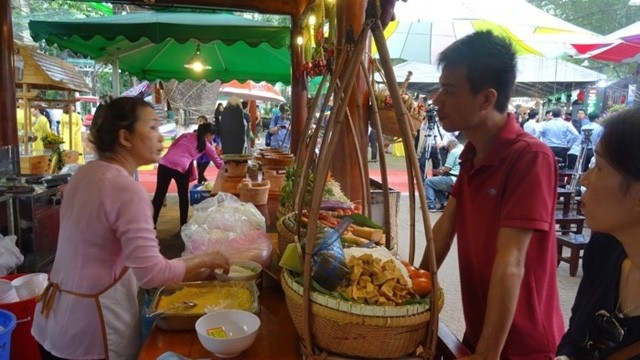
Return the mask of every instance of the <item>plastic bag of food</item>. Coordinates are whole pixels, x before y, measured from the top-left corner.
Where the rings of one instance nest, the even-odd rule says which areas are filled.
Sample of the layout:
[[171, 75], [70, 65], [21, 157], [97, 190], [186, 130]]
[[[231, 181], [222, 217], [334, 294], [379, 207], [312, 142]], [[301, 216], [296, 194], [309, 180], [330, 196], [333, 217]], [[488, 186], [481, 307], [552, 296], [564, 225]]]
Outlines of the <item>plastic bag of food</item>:
[[323, 228], [323, 231], [319, 231], [314, 242], [314, 249], [312, 257], [312, 278], [320, 285], [327, 290], [331, 291], [337, 288], [345, 279], [350, 273], [340, 239], [341, 235], [351, 223], [350, 218], [344, 218], [338, 226], [334, 229]]
[[220, 193], [214, 197], [206, 199], [194, 207], [195, 211], [190, 220], [181, 229], [182, 238], [185, 244], [185, 250], [183, 255], [191, 255], [209, 251], [216, 250], [226, 255], [232, 260], [253, 260], [266, 267], [270, 262], [272, 247], [271, 241], [266, 232], [266, 225], [264, 217], [253, 204], [241, 202], [237, 197], [228, 193]]
[[8, 236], [4, 237], [0, 234], [0, 276], [4, 276], [13, 271], [23, 262], [24, 258], [19, 249], [15, 244], [17, 237], [13, 235]]

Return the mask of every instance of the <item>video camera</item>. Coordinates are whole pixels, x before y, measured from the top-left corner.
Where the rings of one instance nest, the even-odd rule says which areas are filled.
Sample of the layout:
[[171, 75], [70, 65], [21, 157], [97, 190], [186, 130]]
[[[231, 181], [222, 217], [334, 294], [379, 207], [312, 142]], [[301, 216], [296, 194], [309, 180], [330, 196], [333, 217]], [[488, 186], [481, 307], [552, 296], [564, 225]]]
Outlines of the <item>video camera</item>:
[[590, 145], [591, 143], [591, 139], [593, 131], [593, 129], [582, 129], [581, 131], [583, 136], [582, 141], [582, 145]]
[[436, 114], [437, 107], [430, 103], [429, 104], [426, 113], [428, 127], [429, 129], [433, 129], [438, 121], [437, 116], [437, 112]]

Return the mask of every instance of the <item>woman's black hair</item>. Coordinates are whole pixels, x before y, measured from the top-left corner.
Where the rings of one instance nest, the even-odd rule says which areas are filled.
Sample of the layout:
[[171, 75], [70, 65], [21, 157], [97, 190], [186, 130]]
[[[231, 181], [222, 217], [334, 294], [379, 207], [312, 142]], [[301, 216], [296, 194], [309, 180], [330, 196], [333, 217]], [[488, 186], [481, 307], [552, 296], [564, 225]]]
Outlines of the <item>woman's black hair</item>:
[[138, 120], [138, 114], [140, 109], [146, 107], [153, 109], [152, 105], [140, 98], [136, 97], [120, 97], [115, 99], [111, 98], [106, 100], [98, 106], [95, 112], [90, 131], [90, 139], [99, 155], [103, 155], [111, 153], [115, 150], [118, 142], [118, 134], [119, 130], [124, 129], [132, 133]]
[[640, 181], [640, 140], [640, 107], [635, 107], [623, 111], [617, 112], [610, 116], [604, 123], [604, 132], [600, 141], [600, 147], [604, 157], [610, 165], [622, 175], [628, 188], [633, 181]]
[[206, 142], [205, 135], [210, 134], [215, 134], [214, 127], [215, 126], [211, 123], [207, 122], [199, 125], [197, 129], [197, 143], [196, 148], [199, 153], [201, 153], [205, 151], [206, 147]]

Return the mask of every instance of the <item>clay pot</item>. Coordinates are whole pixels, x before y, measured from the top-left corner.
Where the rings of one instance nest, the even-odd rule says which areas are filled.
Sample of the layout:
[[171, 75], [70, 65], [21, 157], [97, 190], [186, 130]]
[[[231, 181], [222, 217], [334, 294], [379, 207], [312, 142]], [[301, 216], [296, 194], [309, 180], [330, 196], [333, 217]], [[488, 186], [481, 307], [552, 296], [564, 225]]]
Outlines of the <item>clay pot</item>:
[[252, 157], [248, 155], [238, 154], [230, 154], [228, 155], [222, 155], [221, 158], [225, 163], [224, 169], [226, 177], [244, 177], [246, 173], [248, 165], [248, 162]]
[[238, 163], [240, 162], [225, 162], [224, 170], [227, 177], [244, 177], [248, 166], [247, 162]]
[[285, 181], [286, 173], [284, 170], [280, 170], [265, 168], [263, 178], [269, 181], [271, 185], [272, 192], [279, 194], [282, 187]]
[[238, 186], [239, 195], [239, 199], [244, 202], [250, 202], [256, 205], [263, 205], [267, 204], [270, 186], [270, 182], [268, 180], [264, 180], [260, 182], [252, 182], [248, 179], [243, 179]]
[[265, 154], [261, 161], [264, 166], [268, 167], [281, 168], [285, 168], [293, 164], [295, 160], [294, 155], [285, 153], [281, 153], [279, 154]]

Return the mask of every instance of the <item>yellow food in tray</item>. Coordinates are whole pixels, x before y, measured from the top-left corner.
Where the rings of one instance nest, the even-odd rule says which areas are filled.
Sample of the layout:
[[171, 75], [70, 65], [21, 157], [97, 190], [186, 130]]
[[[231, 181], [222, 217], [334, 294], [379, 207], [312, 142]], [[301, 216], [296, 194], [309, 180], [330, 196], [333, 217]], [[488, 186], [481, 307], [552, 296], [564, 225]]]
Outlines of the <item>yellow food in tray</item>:
[[175, 305], [185, 301], [191, 301], [196, 303], [197, 305], [193, 307], [178, 307], [168, 310], [167, 314], [181, 315], [198, 314], [204, 314], [207, 309], [233, 309], [250, 311], [254, 302], [253, 293], [245, 286], [223, 285], [214, 287], [194, 287], [186, 286], [172, 293], [160, 297], [157, 306], [157, 310], [161, 310], [168, 309]]

